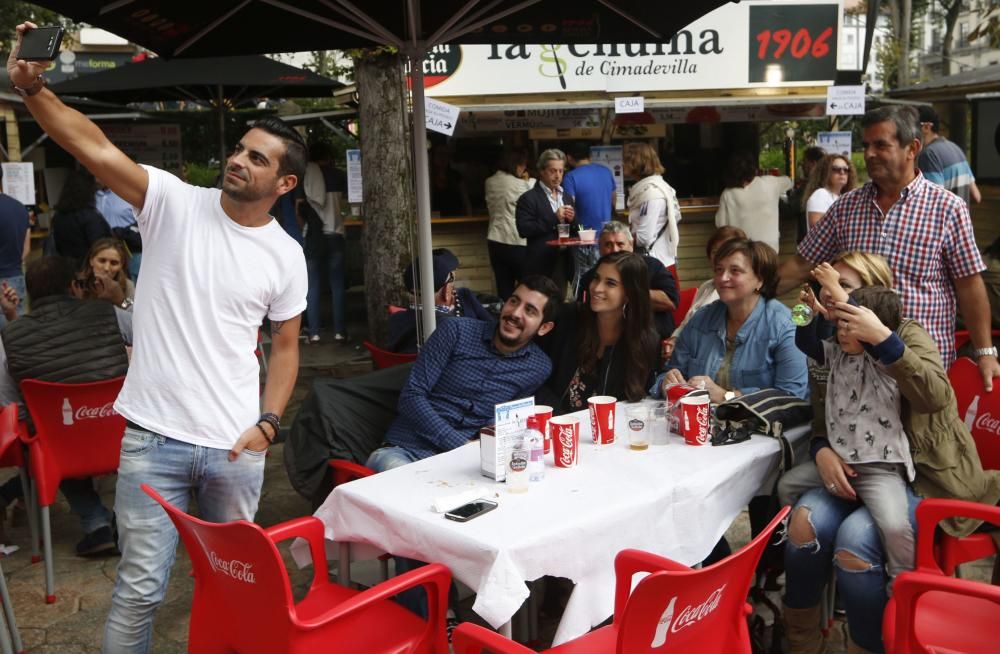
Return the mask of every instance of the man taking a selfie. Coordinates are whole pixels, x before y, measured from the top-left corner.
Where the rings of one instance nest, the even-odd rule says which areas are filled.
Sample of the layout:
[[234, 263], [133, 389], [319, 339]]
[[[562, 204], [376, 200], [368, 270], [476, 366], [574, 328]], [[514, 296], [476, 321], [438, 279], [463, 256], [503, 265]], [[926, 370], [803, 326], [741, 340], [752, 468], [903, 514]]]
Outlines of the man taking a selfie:
[[[167, 172], [132, 161], [87, 118], [64, 104], [47, 88], [42, 74], [50, 62], [18, 60], [22, 41], [36, 26], [27, 22], [17, 26], [18, 41], [7, 64], [11, 85], [47, 135], [134, 208], [143, 243], [143, 270], [134, 305], [134, 345], [132, 361], [115, 409], [128, 420], [121, 452], [115, 503], [122, 555], [104, 637], [103, 652], [150, 652], [154, 612], [163, 599], [179, 538], [164, 511], [138, 487], [146, 482], [183, 511], [194, 492], [202, 518], [210, 521], [253, 520], [260, 493], [267, 447], [274, 438], [297, 376], [300, 315], [306, 305], [307, 274], [302, 249], [267, 213], [278, 197], [295, 188], [306, 167], [306, 147], [300, 135], [276, 118], [261, 119], [242, 137], [225, 165], [222, 190], [190, 186]], [[265, 317], [271, 322], [272, 346], [263, 398], [258, 398], [259, 366], [254, 354], [258, 330]]]

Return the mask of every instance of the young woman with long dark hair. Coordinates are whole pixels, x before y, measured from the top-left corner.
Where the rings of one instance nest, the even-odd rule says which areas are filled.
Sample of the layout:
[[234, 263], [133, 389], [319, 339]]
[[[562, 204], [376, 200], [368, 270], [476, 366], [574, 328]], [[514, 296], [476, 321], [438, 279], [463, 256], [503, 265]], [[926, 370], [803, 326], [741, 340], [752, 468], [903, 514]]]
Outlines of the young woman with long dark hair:
[[564, 305], [552, 334], [547, 337], [544, 347], [553, 361], [553, 371], [545, 385], [537, 394], [538, 403], [552, 405], [558, 415], [587, 408], [587, 398], [597, 395], [611, 395], [621, 400], [638, 401], [644, 397], [659, 363], [659, 344], [652, 320], [646, 265], [641, 256], [626, 252], [617, 252], [601, 258], [589, 287], [587, 303]]

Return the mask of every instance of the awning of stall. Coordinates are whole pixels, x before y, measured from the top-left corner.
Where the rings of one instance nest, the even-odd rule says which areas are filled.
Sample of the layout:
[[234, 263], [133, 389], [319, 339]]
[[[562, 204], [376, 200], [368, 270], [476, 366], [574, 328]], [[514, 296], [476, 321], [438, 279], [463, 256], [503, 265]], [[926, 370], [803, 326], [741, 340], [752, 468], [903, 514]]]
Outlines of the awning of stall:
[[923, 82], [889, 92], [888, 95], [895, 98], [904, 98], [939, 101], [977, 99], [968, 96], [992, 93], [1000, 93], [1000, 65], [994, 65], [947, 76]]

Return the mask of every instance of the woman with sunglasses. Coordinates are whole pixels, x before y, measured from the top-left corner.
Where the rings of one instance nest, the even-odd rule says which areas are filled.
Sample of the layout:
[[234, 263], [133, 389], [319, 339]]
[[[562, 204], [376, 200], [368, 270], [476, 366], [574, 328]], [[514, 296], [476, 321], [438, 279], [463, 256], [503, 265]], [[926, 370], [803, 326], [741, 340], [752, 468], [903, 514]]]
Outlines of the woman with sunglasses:
[[849, 158], [841, 155], [826, 155], [814, 166], [802, 196], [805, 200], [805, 210], [807, 214], [808, 227], [811, 228], [822, 219], [828, 209], [840, 195], [854, 189], [857, 185], [856, 172]]

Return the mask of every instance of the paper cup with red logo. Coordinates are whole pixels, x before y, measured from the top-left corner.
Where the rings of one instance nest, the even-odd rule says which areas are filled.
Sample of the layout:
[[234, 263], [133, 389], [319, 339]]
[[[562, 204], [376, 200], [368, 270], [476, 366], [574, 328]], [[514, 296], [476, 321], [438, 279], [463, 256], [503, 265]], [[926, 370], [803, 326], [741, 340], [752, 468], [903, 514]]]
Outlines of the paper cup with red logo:
[[580, 419], [569, 416], [551, 417], [548, 423], [552, 441], [555, 468], [569, 468], [577, 466], [579, 462], [580, 446]]
[[548, 422], [552, 418], [553, 410], [552, 406], [539, 405], [533, 406], [533, 414], [538, 421], [538, 425], [539, 429], [543, 435], [544, 451], [545, 455], [550, 452], [552, 443], [551, 436], [548, 426]]
[[709, 439], [710, 407], [710, 397], [706, 394], [693, 394], [680, 399], [681, 415], [681, 431], [687, 445], [705, 445]]
[[612, 444], [615, 440], [615, 416], [617, 399], [612, 396], [595, 396], [588, 399], [592, 430], [593, 442], [597, 444]]

